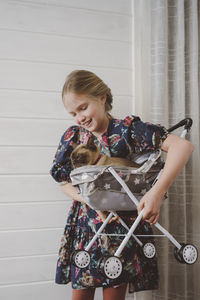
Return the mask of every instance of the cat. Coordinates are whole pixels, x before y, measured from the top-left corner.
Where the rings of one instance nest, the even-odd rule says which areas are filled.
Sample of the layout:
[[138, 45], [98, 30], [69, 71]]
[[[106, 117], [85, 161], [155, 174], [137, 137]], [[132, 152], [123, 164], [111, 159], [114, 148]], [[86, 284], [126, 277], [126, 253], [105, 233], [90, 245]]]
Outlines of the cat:
[[76, 168], [87, 165], [106, 165], [125, 166], [130, 167], [137, 168], [140, 166], [137, 164], [129, 160], [124, 158], [114, 157], [110, 157], [106, 155], [102, 155], [101, 156], [99, 147], [95, 144], [92, 138], [90, 137], [87, 143], [78, 145], [72, 152], [70, 157], [73, 167]]

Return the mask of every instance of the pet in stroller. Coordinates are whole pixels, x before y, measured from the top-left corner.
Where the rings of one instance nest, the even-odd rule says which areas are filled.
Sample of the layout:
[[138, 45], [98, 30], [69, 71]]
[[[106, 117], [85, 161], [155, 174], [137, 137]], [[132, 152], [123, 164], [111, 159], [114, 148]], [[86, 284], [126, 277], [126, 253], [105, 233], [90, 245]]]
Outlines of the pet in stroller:
[[[123, 268], [120, 256], [124, 248], [131, 237], [142, 247], [145, 257], [149, 259], [154, 258], [156, 251], [154, 244], [150, 242], [143, 243], [134, 233], [142, 218], [144, 209], [139, 214], [130, 229], [118, 214], [118, 212], [136, 210], [140, 200], [156, 181], [161, 173], [164, 164], [161, 158], [161, 150], [157, 150], [153, 152], [142, 154], [136, 158], [135, 162], [141, 166], [139, 168], [112, 166], [102, 166], [90, 165], [77, 168], [73, 170], [70, 174], [73, 186], [78, 186], [81, 195], [85, 203], [96, 210], [107, 211], [111, 211], [94, 236], [85, 249], [75, 250], [72, 254], [71, 258], [74, 265], [79, 268], [86, 268], [90, 263], [90, 255], [89, 251], [96, 240], [102, 233], [108, 223], [113, 216], [117, 216], [120, 223], [125, 227], [128, 232], [124, 237], [120, 245], [114, 254], [106, 257], [102, 257], [98, 264], [98, 269], [101, 274], [110, 279], [116, 279], [121, 275]], [[198, 255], [197, 248], [191, 244], [180, 243], [165, 229], [157, 222], [154, 226], [175, 245], [174, 254], [177, 261], [181, 263], [192, 264], [196, 262]], [[192, 119], [186, 118], [168, 130], [169, 133], [180, 127], [184, 127], [181, 137], [185, 138], [186, 133], [189, 131], [192, 125]], [[168, 198], [166, 194], [164, 198]]]

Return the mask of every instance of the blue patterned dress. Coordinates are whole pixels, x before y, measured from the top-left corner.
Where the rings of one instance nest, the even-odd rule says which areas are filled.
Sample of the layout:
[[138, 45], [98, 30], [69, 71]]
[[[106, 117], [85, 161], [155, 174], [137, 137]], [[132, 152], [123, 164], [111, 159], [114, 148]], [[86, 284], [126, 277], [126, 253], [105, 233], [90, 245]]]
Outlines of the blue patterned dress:
[[[86, 269], [80, 269], [71, 264], [70, 257], [71, 253], [77, 249], [84, 249], [92, 238], [102, 223], [100, 218], [95, 210], [84, 204], [73, 200], [68, 216], [61, 242], [57, 264], [55, 282], [58, 284], [66, 284], [71, 281], [73, 289], [81, 289], [91, 287], [115, 287], [125, 282], [129, 284], [129, 292], [133, 292], [138, 291], [158, 288], [158, 276], [157, 261], [156, 257], [152, 259], [148, 259], [144, 257], [141, 247], [131, 238], [122, 252], [123, 268], [122, 274], [119, 278], [114, 280], [103, 277], [97, 270], [97, 265], [100, 258], [106, 255], [114, 254], [124, 237], [109, 237], [103, 236], [97, 239], [90, 250], [91, 258], [91, 263]], [[70, 154], [77, 145], [81, 143], [86, 143], [92, 135], [94, 142], [101, 148], [101, 154], [105, 154], [111, 156], [127, 158], [133, 160], [135, 155], [160, 148], [162, 142], [167, 136], [167, 130], [161, 126], [142, 122], [139, 117], [130, 115], [123, 120], [113, 118], [109, 122], [108, 128], [99, 141], [91, 132], [79, 126], [73, 126], [65, 131], [58, 146], [50, 173], [56, 181], [62, 183], [71, 181], [69, 175], [72, 169], [70, 158]], [[114, 220], [113, 222], [107, 225], [105, 229], [107, 233], [119, 233], [123, 234], [127, 233], [123, 226]], [[152, 234], [151, 226], [142, 220], [134, 234]], [[137, 216], [137, 212], [131, 212], [121, 216], [126, 223], [130, 227]]]

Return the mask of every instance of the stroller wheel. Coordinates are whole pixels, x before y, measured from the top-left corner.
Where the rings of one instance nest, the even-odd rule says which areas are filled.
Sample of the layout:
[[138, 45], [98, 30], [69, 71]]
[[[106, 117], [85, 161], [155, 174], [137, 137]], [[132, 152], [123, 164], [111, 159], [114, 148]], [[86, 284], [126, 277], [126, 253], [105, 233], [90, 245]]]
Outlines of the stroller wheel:
[[121, 275], [122, 271], [122, 263], [120, 259], [118, 257], [114, 256], [108, 256], [110, 257], [105, 257], [100, 259], [98, 266], [98, 269], [101, 274], [106, 277], [110, 279], [116, 279]]
[[72, 263], [77, 267], [81, 269], [82, 268], [84, 268], [88, 266], [90, 262], [90, 255], [87, 251], [83, 250], [75, 250], [72, 254], [71, 259]]
[[145, 243], [143, 247], [143, 252], [145, 256], [145, 257], [149, 258], [153, 258], [155, 256], [156, 252], [155, 245], [154, 247], [153, 243], [152, 243], [148, 242], [150, 243]]
[[180, 255], [180, 251], [176, 246], [174, 249], [174, 255], [176, 259], [179, 263], [185, 263], [181, 254]]
[[[198, 252], [196, 247], [191, 244], [182, 244], [182, 248], [181, 246], [180, 250], [176, 250], [178, 254], [177, 256], [179, 257], [179, 255], [182, 261], [181, 262], [188, 264], [194, 264], [196, 261], [198, 257]], [[177, 258], [176, 255], [175, 257]], [[179, 259], [178, 260], [179, 262]]]

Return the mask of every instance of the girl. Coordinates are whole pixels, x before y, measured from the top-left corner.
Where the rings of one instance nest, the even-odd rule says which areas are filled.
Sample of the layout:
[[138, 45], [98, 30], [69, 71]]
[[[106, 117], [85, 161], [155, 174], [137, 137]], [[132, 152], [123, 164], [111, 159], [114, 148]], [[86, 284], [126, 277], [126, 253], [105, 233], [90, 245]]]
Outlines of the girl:
[[[102, 223], [100, 216], [92, 209], [84, 203], [76, 187], [72, 186], [69, 175], [72, 169], [70, 154], [76, 145], [87, 142], [90, 136], [100, 148], [102, 154], [119, 157], [125, 157], [133, 160], [137, 154], [154, 150], [160, 148], [168, 154], [162, 174], [152, 188], [144, 195], [139, 204], [138, 211], [144, 210], [143, 220], [136, 230], [136, 234], [152, 234], [151, 225], [157, 222], [163, 197], [177, 175], [185, 165], [193, 150], [193, 144], [179, 137], [168, 133], [164, 127], [142, 122], [138, 116], [128, 116], [122, 120], [113, 118], [109, 113], [112, 107], [112, 94], [108, 86], [98, 77], [94, 73], [84, 70], [76, 70], [69, 74], [63, 87], [62, 98], [65, 108], [74, 119], [76, 126], [72, 126], [64, 132], [57, 150], [50, 173], [56, 181], [61, 183], [62, 191], [73, 199], [61, 243], [56, 273], [56, 284], [66, 284], [71, 281], [73, 290], [71, 299], [76, 300], [94, 299], [95, 287], [103, 287], [103, 300], [125, 300], [126, 289], [129, 284], [129, 292], [158, 288], [158, 274], [156, 258], [149, 260], [142, 256], [141, 247], [131, 238], [123, 251], [124, 266], [122, 275], [116, 280], [110, 280], [102, 276], [97, 270], [98, 260], [104, 255], [113, 254], [121, 242], [122, 237], [104, 237], [95, 242], [91, 250], [91, 264], [85, 269], [79, 269], [70, 263], [70, 255], [76, 249], [84, 249]], [[114, 218], [111, 223], [107, 225], [106, 231], [112, 233], [126, 233], [125, 229]], [[137, 216], [137, 212], [126, 212], [122, 217], [129, 227]]]

